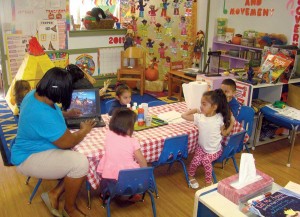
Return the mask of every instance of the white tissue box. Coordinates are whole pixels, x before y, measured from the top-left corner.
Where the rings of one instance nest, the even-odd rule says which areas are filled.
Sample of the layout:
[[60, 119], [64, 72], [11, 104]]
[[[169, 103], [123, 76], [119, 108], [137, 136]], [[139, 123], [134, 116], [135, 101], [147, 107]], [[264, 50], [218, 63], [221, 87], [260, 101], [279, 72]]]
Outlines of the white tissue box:
[[236, 189], [230, 185], [232, 182], [236, 182], [239, 178], [238, 174], [229, 177], [222, 180], [218, 183], [218, 192], [228, 199], [234, 203], [238, 205], [241, 201], [246, 201], [249, 197], [249, 199], [258, 193], [265, 192], [272, 188], [272, 184], [274, 180], [273, 178], [262, 172], [258, 170], [256, 170], [257, 175], [263, 176], [262, 177], [262, 179], [246, 186], [240, 189]]

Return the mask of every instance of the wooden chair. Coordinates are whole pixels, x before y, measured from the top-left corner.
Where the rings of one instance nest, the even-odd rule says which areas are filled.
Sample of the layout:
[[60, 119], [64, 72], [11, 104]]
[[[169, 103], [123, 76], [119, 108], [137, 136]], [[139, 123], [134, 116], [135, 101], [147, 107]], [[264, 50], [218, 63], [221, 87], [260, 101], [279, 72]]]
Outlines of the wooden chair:
[[[182, 100], [183, 91], [182, 88], [182, 81], [180, 79], [176, 80], [176, 78], [173, 78], [173, 82], [172, 84], [171, 91], [172, 95], [178, 96], [177, 97], [179, 102], [180, 101]], [[176, 70], [183, 69], [184, 67], [184, 65], [183, 61], [173, 61], [175, 62], [171, 62], [170, 66], [170, 70]], [[179, 91], [180, 92], [173, 91], [175, 88], [175, 90], [178, 89]]]
[[[130, 47], [125, 50], [126, 51], [121, 51], [121, 67], [122, 68], [118, 69], [117, 76], [117, 80], [120, 81], [140, 81], [140, 95], [144, 95], [145, 83], [145, 79], [146, 59], [146, 54], [141, 48], [135, 47]], [[133, 63], [133, 65], [129, 65]]]

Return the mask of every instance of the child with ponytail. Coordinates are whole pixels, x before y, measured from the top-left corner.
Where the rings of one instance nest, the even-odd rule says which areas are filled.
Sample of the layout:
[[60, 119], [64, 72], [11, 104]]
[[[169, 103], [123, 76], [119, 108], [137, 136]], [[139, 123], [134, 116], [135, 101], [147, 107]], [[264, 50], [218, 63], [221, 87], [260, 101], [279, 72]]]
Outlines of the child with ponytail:
[[222, 148], [221, 144], [222, 136], [228, 136], [231, 130], [232, 130], [235, 119], [231, 114], [225, 95], [221, 89], [218, 89], [213, 91], [208, 91], [204, 93], [201, 99], [201, 104], [200, 109], [192, 109], [182, 114], [182, 118], [189, 121], [193, 121], [199, 130], [198, 145], [195, 150], [195, 154], [192, 160], [188, 169], [189, 178], [190, 186], [195, 189], [200, 187], [198, 183], [194, 176], [199, 165], [203, 165], [205, 173], [205, 179], [206, 185], [212, 185], [212, 162], [220, 157], [222, 153]]

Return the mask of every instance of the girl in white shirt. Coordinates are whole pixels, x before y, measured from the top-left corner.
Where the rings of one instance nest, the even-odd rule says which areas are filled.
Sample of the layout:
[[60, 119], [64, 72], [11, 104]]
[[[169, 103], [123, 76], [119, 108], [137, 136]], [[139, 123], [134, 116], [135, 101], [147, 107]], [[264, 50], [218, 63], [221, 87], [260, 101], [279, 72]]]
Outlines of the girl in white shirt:
[[203, 165], [205, 173], [205, 179], [206, 185], [212, 185], [212, 162], [220, 157], [222, 153], [222, 148], [221, 144], [222, 136], [228, 136], [233, 127], [234, 118], [231, 114], [225, 95], [221, 89], [218, 89], [213, 91], [208, 91], [203, 94], [201, 101], [200, 111], [197, 109], [193, 109], [186, 112], [182, 114], [182, 118], [189, 121], [193, 121], [199, 130], [198, 145], [195, 150], [195, 154], [192, 160], [188, 170], [190, 186], [195, 189], [200, 187], [198, 183], [194, 176], [199, 165]]

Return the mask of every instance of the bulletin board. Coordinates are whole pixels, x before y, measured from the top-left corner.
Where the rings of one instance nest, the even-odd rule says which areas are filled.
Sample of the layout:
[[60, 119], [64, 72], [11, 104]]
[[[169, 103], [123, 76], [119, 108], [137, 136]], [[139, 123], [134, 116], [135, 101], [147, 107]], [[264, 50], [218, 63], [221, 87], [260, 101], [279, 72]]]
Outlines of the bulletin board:
[[197, 2], [192, 0], [180, 1], [182, 0], [164, 1], [145, 1], [141, 0], [137, 1], [131, 0], [121, 0], [120, 11], [121, 23], [123, 27], [126, 26], [129, 31], [128, 33], [132, 32], [134, 35], [135, 45], [143, 48], [147, 53], [147, 62], [150, 64], [155, 56], [159, 66], [160, 77], [162, 78], [161, 74], [165, 74], [169, 70], [169, 66], [166, 62], [182, 60], [184, 61], [186, 67], [191, 67], [193, 58], [193, 50], [196, 39], [197, 9]]
[[5, 38], [5, 43], [7, 52], [8, 72], [8, 83], [11, 83], [12, 80], [15, 76], [18, 71], [19, 68], [23, 61], [25, 54], [27, 50], [27, 46], [31, 37], [32, 36], [17, 34], [7, 34]]

